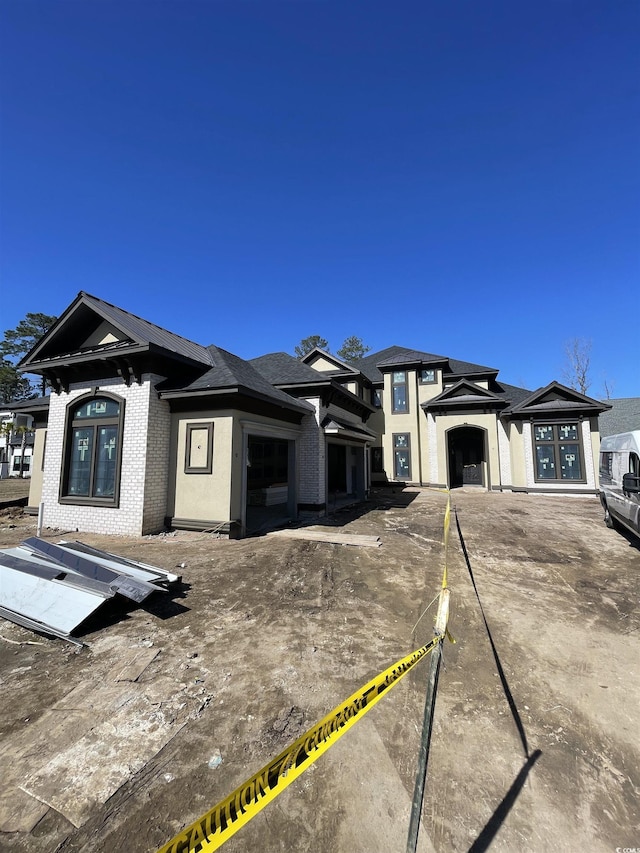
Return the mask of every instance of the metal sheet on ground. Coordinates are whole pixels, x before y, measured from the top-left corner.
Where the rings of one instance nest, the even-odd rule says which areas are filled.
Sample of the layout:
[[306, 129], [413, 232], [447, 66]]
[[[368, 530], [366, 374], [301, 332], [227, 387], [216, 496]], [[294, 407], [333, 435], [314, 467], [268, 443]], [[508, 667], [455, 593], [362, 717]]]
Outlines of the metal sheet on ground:
[[69, 571], [90, 579], [104, 583], [121, 594], [139, 603], [146, 599], [157, 587], [145, 580], [134, 579], [125, 572], [114, 571], [90, 558], [85, 557], [67, 550], [65, 548], [34, 537], [32, 537], [21, 542], [21, 547], [32, 550], [36, 555], [42, 555], [60, 565]]
[[52, 625], [58, 632], [69, 634], [86, 619], [106, 600], [107, 596], [92, 590], [80, 589], [55, 579], [50, 580], [32, 575], [3, 565], [1, 569], [2, 582], [0, 586], [0, 606], [44, 625]]
[[120, 556], [87, 545], [78, 541], [68, 542], [63, 540], [58, 544], [68, 550], [88, 555], [93, 559], [113, 570], [126, 573], [141, 580], [149, 580], [154, 583], [175, 583], [180, 581], [181, 576], [152, 565], [137, 561], [130, 560]]

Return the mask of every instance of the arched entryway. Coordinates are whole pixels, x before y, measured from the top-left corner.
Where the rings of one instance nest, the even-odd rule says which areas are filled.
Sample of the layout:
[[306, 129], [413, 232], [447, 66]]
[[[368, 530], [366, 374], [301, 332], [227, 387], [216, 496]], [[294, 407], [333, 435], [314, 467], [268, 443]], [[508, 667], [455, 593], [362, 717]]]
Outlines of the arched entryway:
[[456, 488], [464, 486], [486, 486], [486, 471], [485, 430], [481, 428], [468, 426], [461, 426], [449, 430], [447, 434], [448, 468], [448, 480], [449, 488]]

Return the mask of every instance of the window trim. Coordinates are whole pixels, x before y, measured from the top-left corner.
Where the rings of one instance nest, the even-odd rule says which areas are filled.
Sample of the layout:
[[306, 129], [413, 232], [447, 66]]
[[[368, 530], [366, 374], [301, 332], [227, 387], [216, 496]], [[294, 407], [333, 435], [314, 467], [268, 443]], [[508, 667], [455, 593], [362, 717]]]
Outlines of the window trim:
[[[402, 433], [392, 433], [393, 461], [393, 476], [394, 480], [399, 479], [406, 480], [410, 482], [412, 481], [411, 470], [412, 472], [411, 445], [411, 432], [404, 432]], [[397, 472], [397, 452], [406, 450], [408, 457], [408, 473], [406, 478], [400, 476]], [[405, 436], [407, 442], [405, 447], [398, 447], [396, 441], [399, 436]]]
[[[432, 385], [438, 383], [438, 377], [436, 368], [419, 368], [418, 373], [419, 385]], [[427, 371], [432, 372], [434, 377], [432, 380], [423, 380], [422, 373]]]
[[[184, 474], [211, 474], [213, 470], [212, 462], [213, 458], [213, 439], [214, 423], [211, 421], [207, 422], [191, 422], [186, 424], [185, 455]], [[192, 445], [192, 439], [194, 431], [207, 431], [206, 463], [202, 466], [195, 466], [190, 464]]]
[[[407, 371], [391, 371], [391, 404], [392, 414], [410, 414], [409, 398], [408, 391], [408, 383]], [[395, 405], [395, 396], [394, 391], [396, 387], [404, 387], [405, 389], [405, 409], [397, 409]], [[394, 381], [394, 375], [401, 373], [404, 375], [404, 382], [398, 382]]]
[[[58, 502], [67, 505], [79, 505], [110, 508], [118, 508], [120, 503], [120, 489], [124, 432], [125, 400], [116, 395], [101, 389], [94, 393], [89, 393], [75, 398], [67, 404], [65, 418], [64, 438]], [[74, 426], [80, 423], [87, 425], [91, 424], [94, 428], [94, 435], [101, 426], [118, 424], [118, 437], [114, 489], [114, 496], [104, 497], [71, 495], [67, 494], [71, 461], [71, 444]], [[119, 415], [105, 418], [85, 419], [79, 421], [72, 419], [72, 411], [87, 402], [102, 398], [110, 400], [119, 405]], [[92, 458], [91, 471], [93, 475], [96, 458]], [[97, 443], [95, 441], [93, 453], [97, 452]]]
[[[534, 482], [542, 484], [583, 484], [587, 483], [586, 469], [583, 446], [582, 425], [582, 420], [557, 420], [531, 421], [532, 455]], [[581, 478], [563, 478], [561, 474], [560, 445], [577, 444], [581, 474]], [[552, 478], [543, 478], [538, 476], [537, 451], [538, 446], [553, 448], [554, 463], [557, 477]], [[546, 441], [536, 440], [535, 431], [537, 427], [551, 427], [553, 431], [553, 441]], [[577, 430], [577, 439], [561, 439], [557, 430], [561, 426], [575, 426]]]

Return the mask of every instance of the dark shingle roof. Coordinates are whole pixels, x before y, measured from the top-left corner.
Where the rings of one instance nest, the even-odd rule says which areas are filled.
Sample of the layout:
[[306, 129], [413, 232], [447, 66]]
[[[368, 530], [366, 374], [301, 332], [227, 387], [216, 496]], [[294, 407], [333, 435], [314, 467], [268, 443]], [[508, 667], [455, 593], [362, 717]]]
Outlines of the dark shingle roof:
[[493, 386], [492, 389], [495, 394], [499, 396], [503, 396], [505, 400], [509, 402], [510, 405], [516, 405], [531, 396], [532, 392], [530, 390], [523, 388], [496, 381]]
[[249, 362], [212, 344], [207, 348], [212, 364], [211, 368], [188, 384], [179, 386], [166, 384], [162, 386], [162, 392], [182, 392], [186, 395], [193, 392], [219, 391], [227, 389], [237, 389], [247, 391], [262, 398], [292, 409], [313, 411], [312, 407], [303, 401], [295, 399], [288, 394], [276, 388]]
[[455, 359], [448, 359], [450, 370], [445, 372], [445, 376], [449, 375], [454, 376], [468, 376], [476, 374], [488, 374], [486, 373], [498, 374], [498, 369]]
[[327, 382], [327, 374], [320, 373], [296, 358], [284, 352], [277, 352], [264, 355], [250, 360], [249, 362], [269, 383], [281, 385], [308, 384]]
[[498, 370], [494, 368], [449, 358], [444, 356], [395, 345], [350, 363], [359, 370], [373, 382], [383, 382], [383, 374], [379, 368], [389, 368], [395, 365], [410, 364], [430, 364], [439, 363], [443, 364], [445, 376], [471, 376], [481, 374], [492, 374], [497, 375]]
[[408, 363], [414, 364], [440, 362], [448, 361], [446, 357], [411, 349], [405, 349], [376, 362], [378, 367], [385, 367]]
[[602, 437], [635, 430], [640, 430], [640, 397], [624, 398], [610, 399], [605, 401], [613, 407], [608, 411], [601, 413], [599, 417], [599, 425], [601, 438]]

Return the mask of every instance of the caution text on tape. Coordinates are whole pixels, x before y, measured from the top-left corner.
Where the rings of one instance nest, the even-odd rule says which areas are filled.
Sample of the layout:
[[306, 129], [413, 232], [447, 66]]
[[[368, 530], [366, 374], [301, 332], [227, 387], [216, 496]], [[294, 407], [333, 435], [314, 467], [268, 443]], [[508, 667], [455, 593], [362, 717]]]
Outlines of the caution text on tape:
[[441, 641], [441, 635], [402, 659], [366, 684], [255, 774], [249, 778], [224, 799], [162, 847], [157, 853], [208, 853], [217, 849], [289, 785], [371, 708], [381, 699], [387, 689], [397, 682]]

